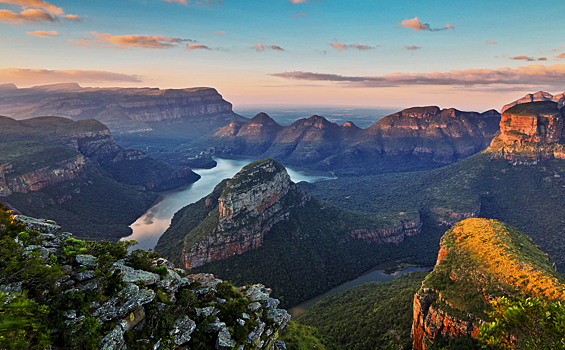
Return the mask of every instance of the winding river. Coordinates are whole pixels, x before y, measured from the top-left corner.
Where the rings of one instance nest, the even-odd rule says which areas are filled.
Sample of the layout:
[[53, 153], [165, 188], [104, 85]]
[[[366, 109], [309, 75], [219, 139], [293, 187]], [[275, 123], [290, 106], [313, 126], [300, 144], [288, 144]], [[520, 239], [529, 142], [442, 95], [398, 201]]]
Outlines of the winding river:
[[[197, 201], [211, 193], [216, 185], [223, 179], [232, 177], [246, 165], [254, 161], [253, 159], [224, 159], [216, 158], [217, 166], [212, 169], [194, 169], [202, 178], [194, 183], [189, 185], [183, 186], [177, 189], [160, 193], [160, 197], [152, 207], [148, 210], [131, 225], [133, 232], [130, 236], [124, 238], [121, 240], [136, 240], [139, 244], [133, 248], [149, 249], [153, 249], [156, 245], [160, 236], [164, 233], [169, 226], [174, 215], [178, 211], [182, 208]], [[294, 182], [306, 181], [311, 182], [335, 178], [330, 174], [322, 172], [316, 172], [306, 171], [290, 167], [286, 167], [287, 171]]]

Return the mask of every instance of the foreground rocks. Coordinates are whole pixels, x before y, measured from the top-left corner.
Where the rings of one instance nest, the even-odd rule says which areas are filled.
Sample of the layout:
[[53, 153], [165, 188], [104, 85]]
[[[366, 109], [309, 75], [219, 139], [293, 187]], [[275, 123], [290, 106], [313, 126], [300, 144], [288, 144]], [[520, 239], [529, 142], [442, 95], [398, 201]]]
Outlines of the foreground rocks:
[[[82, 347], [77, 341], [83, 332], [98, 328], [100, 340], [98, 348], [106, 350], [143, 348], [156, 349], [210, 349], [277, 349], [285, 344], [275, 344], [278, 336], [290, 320], [290, 315], [284, 310], [278, 309], [279, 301], [270, 297], [271, 290], [260, 284], [237, 288], [209, 274], [188, 274], [162, 258], [156, 259], [149, 256], [136, 254], [127, 256], [112, 263], [108, 263], [108, 256], [99, 257], [89, 254], [69, 254], [70, 251], [82, 252], [88, 246], [82, 241], [74, 240], [71, 234], [59, 232], [59, 226], [52, 221], [40, 220], [16, 215], [13, 220], [26, 226], [28, 230], [38, 231], [41, 244], [25, 246], [26, 255], [55, 266], [58, 262], [67, 263], [61, 268], [64, 272], [55, 284], [59, 295], [68, 298], [69, 302], [60, 309], [52, 311], [63, 315], [62, 329], [53, 329], [54, 340], [53, 349]], [[0, 292], [13, 298], [15, 294], [23, 293], [21, 282], [0, 286]], [[152, 263], [144, 268], [139, 268], [140, 260], [144, 256]], [[90, 307], [78, 307], [72, 300], [82, 300], [80, 306], [87, 302]], [[61, 338], [57, 338], [60, 333], [68, 334], [62, 344]], [[48, 299], [45, 304], [50, 306]]]

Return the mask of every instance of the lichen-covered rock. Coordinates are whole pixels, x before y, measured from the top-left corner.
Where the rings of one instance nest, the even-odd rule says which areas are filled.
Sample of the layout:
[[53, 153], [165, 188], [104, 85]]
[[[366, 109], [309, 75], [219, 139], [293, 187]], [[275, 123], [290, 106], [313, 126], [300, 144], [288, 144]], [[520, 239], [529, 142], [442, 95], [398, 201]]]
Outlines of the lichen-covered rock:
[[196, 327], [196, 323], [187, 316], [183, 316], [175, 321], [174, 325], [174, 329], [170, 333], [174, 338], [173, 342], [177, 345], [182, 345], [187, 343], [191, 339], [191, 335], [194, 331]]
[[13, 219], [17, 222], [24, 224], [27, 230], [33, 230], [42, 233], [50, 234], [54, 234], [58, 232], [61, 228], [61, 226], [57, 225], [54, 221], [50, 220], [40, 219], [33, 218], [22, 215], [15, 215]]
[[123, 277], [122, 277], [124, 281], [130, 283], [143, 282], [147, 286], [152, 285], [158, 282], [160, 278], [158, 274], [146, 271], [141, 270], [137, 270], [129, 266], [124, 265], [116, 263], [115, 267], [121, 271]]
[[76, 256], [76, 261], [81, 265], [83, 265], [89, 267], [96, 267], [98, 264], [98, 259], [95, 257], [91, 255], [80, 254]]
[[136, 285], [130, 283], [123, 290], [119, 292], [117, 296], [113, 297], [102, 305], [91, 314], [95, 317], [98, 318], [104, 322], [119, 318], [123, 318], [131, 312], [148, 303], [154, 299], [156, 294], [153, 290], [141, 289]]
[[122, 348], [125, 342], [124, 337], [124, 332], [121, 326], [117, 325], [104, 337], [100, 345], [100, 350], [118, 350]]

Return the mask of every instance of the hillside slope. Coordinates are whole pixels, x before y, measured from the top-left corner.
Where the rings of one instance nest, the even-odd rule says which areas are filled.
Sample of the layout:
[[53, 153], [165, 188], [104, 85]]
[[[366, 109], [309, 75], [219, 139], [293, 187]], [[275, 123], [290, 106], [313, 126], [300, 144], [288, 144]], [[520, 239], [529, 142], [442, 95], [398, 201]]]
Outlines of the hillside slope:
[[440, 338], [477, 337], [479, 324], [490, 321], [486, 312], [491, 309], [490, 301], [502, 296], [514, 299], [521, 297], [539, 297], [550, 301], [565, 300], [565, 279], [554, 269], [554, 265], [549, 256], [539, 249], [529, 237], [515, 228], [496, 220], [478, 219], [467, 219], [457, 224], [443, 236], [437, 262], [433, 272], [427, 276], [418, 292], [414, 295], [414, 318], [412, 332], [414, 340], [413, 349], [424, 350]]
[[147, 191], [171, 189], [197, 180], [199, 176], [187, 168], [177, 167], [152, 159], [142, 152], [124, 149], [116, 144], [108, 128], [100, 122], [93, 120], [72, 121], [66, 118], [52, 117], [40, 117], [18, 121], [5, 117], [0, 117], [0, 198], [27, 215], [57, 219], [67, 229], [75, 231], [80, 237], [115, 239], [125, 236], [131, 231], [127, 226], [143, 213], [157, 196]]
[[420, 217], [418, 212], [409, 212], [394, 220], [347, 211], [320, 201], [312, 197], [293, 183], [281, 164], [271, 159], [265, 159], [246, 166], [233, 178], [218, 185], [212, 194], [178, 212], [173, 219], [171, 226], [160, 239], [155, 250], [176, 262], [180, 262], [192, 271], [213, 273], [236, 283], [246, 283], [253, 280], [272, 285], [274, 295], [283, 296], [282, 303], [286, 306], [294, 305], [323, 292], [362, 273], [381, 262], [402, 258], [421, 263], [419, 259], [418, 235], [420, 231]]

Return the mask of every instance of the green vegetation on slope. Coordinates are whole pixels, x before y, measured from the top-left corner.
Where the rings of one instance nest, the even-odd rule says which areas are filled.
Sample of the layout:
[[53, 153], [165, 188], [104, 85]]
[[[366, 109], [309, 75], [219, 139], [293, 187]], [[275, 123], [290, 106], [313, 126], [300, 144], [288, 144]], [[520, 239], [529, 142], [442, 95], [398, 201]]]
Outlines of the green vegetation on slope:
[[426, 277], [423, 286], [441, 292], [442, 300], [438, 300], [443, 309], [448, 309], [450, 314], [454, 314], [463, 319], [467, 319], [466, 314], [470, 313], [481, 319], [485, 319], [485, 311], [490, 311], [490, 299], [504, 296], [514, 298], [529, 296], [537, 296], [552, 300], [565, 300], [565, 284], [563, 284], [563, 277], [552, 268], [552, 263], [547, 254], [540, 250], [527, 235], [508, 225], [495, 220], [477, 219], [468, 219], [459, 223], [447, 232], [442, 239], [439, 264], [435, 267], [433, 272]]
[[[290, 307], [318, 295], [356, 276], [383, 262], [398, 259], [411, 263], [427, 266], [433, 265], [438, 247], [423, 248], [419, 242], [424, 241], [438, 242], [442, 232], [430, 230], [427, 235], [408, 237], [401, 244], [379, 244], [353, 240], [349, 241], [344, 240], [352, 229], [367, 227], [383, 227], [368, 216], [346, 211], [320, 201], [313, 199], [304, 206], [298, 206], [290, 209], [289, 219], [276, 223], [266, 235], [260, 247], [229, 258], [208, 263], [190, 271], [212, 273], [235, 284], [258, 282], [268, 285], [273, 289], [273, 295], [281, 299], [281, 306]], [[191, 240], [194, 235], [202, 235], [203, 230], [207, 233], [215, 227], [208, 225], [212, 217], [207, 217], [202, 223], [188, 234], [186, 239]], [[289, 194], [282, 199], [282, 205], [288, 207], [294, 198]], [[219, 215], [215, 209], [210, 215]]]
[[548, 101], [541, 101], [537, 102], [533, 102], [518, 104], [512, 107], [504, 112], [510, 114], [517, 116], [526, 116], [549, 115], [554, 115], [560, 113], [556, 102]]
[[[565, 236], [563, 232], [565, 221], [565, 161], [559, 160], [543, 161], [534, 166], [514, 165], [503, 159], [491, 159], [491, 154], [484, 152], [448, 166], [427, 172], [378, 175], [354, 178], [344, 178], [310, 184], [300, 183], [310, 194], [338, 206], [379, 215], [387, 214], [397, 216], [401, 212], [419, 210], [423, 213], [424, 231], [437, 228], [437, 219], [455, 222], [463, 218], [452, 219], [448, 213], [471, 213], [480, 208], [480, 216], [504, 221], [529, 235], [556, 263], [560, 271], [565, 271]], [[423, 245], [438, 243], [422, 241]]]
[[[415, 292], [419, 289], [428, 272], [414, 272], [400, 276], [391, 282], [375, 282], [367, 283], [323, 299], [310, 309], [296, 321], [300, 324], [318, 328], [319, 332], [334, 339], [338, 345], [346, 349], [410, 349], [412, 345], [410, 334], [413, 316], [412, 304]], [[285, 333], [293, 331], [291, 328], [283, 333], [283, 338], [287, 339]]]
[[278, 339], [284, 341], [288, 350], [309, 350], [313, 349], [322, 350], [335, 350], [340, 349], [331, 337], [321, 334], [319, 330], [315, 327], [305, 325], [292, 320], [291, 320]]

